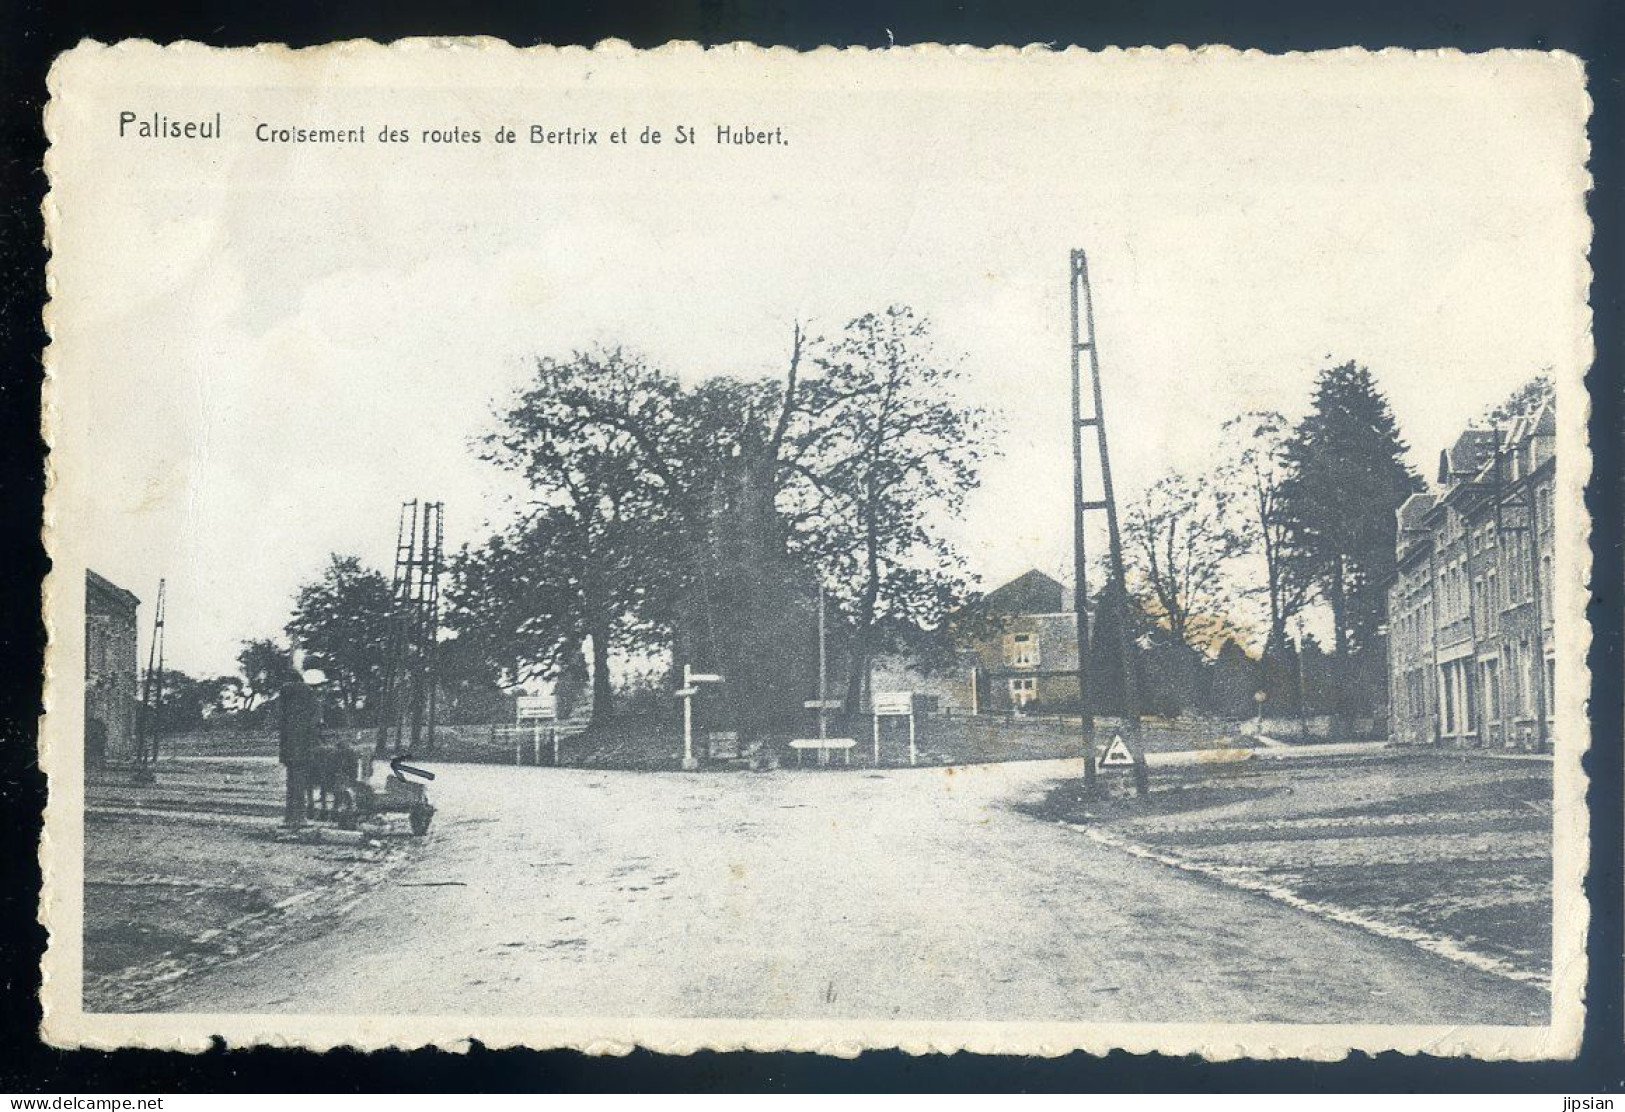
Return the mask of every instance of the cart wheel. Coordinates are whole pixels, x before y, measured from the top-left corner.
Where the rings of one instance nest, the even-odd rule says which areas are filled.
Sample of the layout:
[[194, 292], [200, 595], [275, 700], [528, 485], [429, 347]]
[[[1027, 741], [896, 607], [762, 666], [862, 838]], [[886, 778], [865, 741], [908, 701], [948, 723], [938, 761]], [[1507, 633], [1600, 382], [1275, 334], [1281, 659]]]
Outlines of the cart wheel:
[[333, 816], [338, 828], [345, 830], [355, 830], [358, 826], [358, 810], [355, 792], [350, 788], [343, 788], [336, 791], [333, 798]]
[[434, 808], [427, 804], [421, 803], [413, 806], [409, 813], [409, 823], [412, 834], [416, 836], [424, 836], [429, 828], [434, 812]]

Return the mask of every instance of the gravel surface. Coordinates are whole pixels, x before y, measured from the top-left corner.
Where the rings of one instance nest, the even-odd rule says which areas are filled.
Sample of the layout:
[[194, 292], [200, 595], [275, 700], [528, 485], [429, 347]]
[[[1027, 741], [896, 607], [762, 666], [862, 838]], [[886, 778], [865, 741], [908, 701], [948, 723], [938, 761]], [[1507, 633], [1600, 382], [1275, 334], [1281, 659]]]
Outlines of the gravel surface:
[[1551, 975], [1552, 795], [1551, 763], [1424, 750], [1406, 751], [1371, 749], [1328, 757], [1325, 748], [1289, 759], [1247, 761], [1223, 772], [1193, 765], [1159, 771], [1150, 804], [1079, 804], [1076, 783], [1060, 783], [1034, 812], [1038, 817], [1076, 821], [1152, 852], [1166, 862], [1196, 869], [1222, 882], [1281, 891], [1330, 909], [1434, 940], [1513, 978], [1544, 985]]
[[442, 764], [432, 790], [439, 813], [427, 839], [392, 859], [388, 875], [359, 891], [342, 916], [306, 921], [290, 912], [278, 944], [228, 960], [199, 960], [154, 1007], [178, 1011], [832, 1018], [1544, 1024], [1549, 1002], [1541, 990], [1094, 841], [1069, 826], [1023, 813], [1081, 770], [1075, 762], [1037, 761], [962, 768], [796, 771], [721, 776]]

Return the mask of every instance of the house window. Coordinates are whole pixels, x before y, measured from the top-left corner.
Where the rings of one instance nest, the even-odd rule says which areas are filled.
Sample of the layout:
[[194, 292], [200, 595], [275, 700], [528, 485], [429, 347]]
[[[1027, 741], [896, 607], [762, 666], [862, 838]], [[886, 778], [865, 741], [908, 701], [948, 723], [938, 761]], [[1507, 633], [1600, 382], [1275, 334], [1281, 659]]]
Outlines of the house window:
[[1535, 665], [1528, 640], [1520, 642], [1519, 655], [1523, 674], [1521, 678], [1519, 708], [1521, 716], [1526, 718], [1533, 717], [1534, 695], [1536, 676]]
[[1515, 649], [1509, 645], [1502, 651], [1501, 668], [1507, 705], [1512, 718], [1517, 718], [1523, 699]]
[[1501, 695], [1500, 691], [1497, 660], [1482, 661], [1483, 685], [1485, 704], [1484, 716], [1487, 723], [1498, 724], [1501, 718], [1500, 703]]
[[1546, 686], [1545, 696], [1547, 719], [1555, 718], [1555, 658], [1549, 655], [1545, 660]]
[[1036, 667], [1040, 661], [1038, 638], [1030, 633], [1017, 633], [1009, 636], [1007, 644], [1007, 661], [1011, 667]]
[[1011, 699], [1014, 706], [1021, 708], [1035, 701], [1037, 696], [1035, 679], [1030, 677], [1024, 678], [1013, 678], [1009, 680], [1009, 687]]
[[1449, 664], [1439, 666], [1439, 681], [1441, 696], [1441, 732], [1446, 735], [1454, 735], [1457, 731], [1457, 719], [1452, 669]]

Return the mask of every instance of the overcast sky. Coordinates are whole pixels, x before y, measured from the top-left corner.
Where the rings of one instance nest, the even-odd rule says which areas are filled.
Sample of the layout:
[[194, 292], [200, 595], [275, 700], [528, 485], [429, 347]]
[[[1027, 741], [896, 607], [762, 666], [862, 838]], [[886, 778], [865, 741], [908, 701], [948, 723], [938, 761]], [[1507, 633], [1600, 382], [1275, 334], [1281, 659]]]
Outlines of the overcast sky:
[[[445, 501], [448, 544], [478, 539], [504, 514], [505, 479], [468, 450], [533, 357], [601, 343], [630, 345], [682, 377], [782, 374], [794, 321], [830, 335], [855, 314], [903, 301], [934, 320], [942, 350], [962, 355], [968, 400], [1002, 413], [1004, 452], [965, 500], [956, 533], [989, 587], [1032, 566], [1060, 573], [1070, 561], [1067, 305], [1068, 250], [1089, 251], [1116, 476], [1126, 499], [1171, 468], [1211, 468], [1223, 419], [1250, 406], [1302, 413], [1317, 369], [1353, 358], [1372, 367], [1423, 471], [1466, 421], [1547, 365], [1571, 374], [1579, 261], [1574, 255], [1575, 100], [1557, 67], [1509, 76], [1505, 64], [1427, 61], [1305, 67], [1238, 61], [1152, 67], [1120, 58], [1054, 84], [1040, 76], [1000, 94], [940, 75], [904, 90], [895, 67], [852, 72], [834, 88], [640, 88], [568, 73], [520, 94], [484, 87], [415, 95], [370, 87], [295, 94], [262, 73], [240, 90], [109, 89], [58, 114], [60, 206], [57, 290], [76, 310], [57, 327], [61, 444], [81, 456], [58, 504], [75, 529], [67, 554], [141, 595], [144, 633], [159, 576], [170, 581], [169, 660], [190, 672], [230, 672], [241, 639], [280, 633], [297, 585], [319, 574], [329, 552], [355, 553], [387, 571], [399, 501], [419, 495]], [[785, 127], [785, 148], [551, 149], [524, 144], [527, 125], [669, 126], [686, 120], [708, 134], [719, 121]], [[254, 143], [253, 123], [379, 123], [388, 118], [428, 127], [459, 121], [486, 131], [478, 148], [289, 148]], [[225, 112], [225, 141], [172, 149], [107, 141], [107, 120], [126, 102], [152, 110]], [[521, 136], [514, 148], [490, 143], [490, 129], [506, 120]]]

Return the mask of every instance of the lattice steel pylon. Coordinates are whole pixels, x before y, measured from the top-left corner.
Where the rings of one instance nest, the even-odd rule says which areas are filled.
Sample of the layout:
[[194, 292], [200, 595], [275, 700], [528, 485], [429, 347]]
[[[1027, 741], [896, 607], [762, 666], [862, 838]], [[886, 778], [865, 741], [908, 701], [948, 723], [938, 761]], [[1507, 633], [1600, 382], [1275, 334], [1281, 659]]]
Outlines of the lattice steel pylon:
[[[1111, 576], [1098, 608], [1101, 617], [1110, 607], [1119, 610], [1108, 624], [1115, 632], [1122, 705], [1116, 709], [1122, 722], [1121, 736], [1132, 758], [1136, 792], [1143, 797], [1148, 791], [1148, 780], [1140, 733], [1140, 706], [1138, 670], [1127, 628], [1128, 610], [1121, 542], [1109, 455], [1091, 290], [1085, 253], [1080, 249], [1071, 250], [1071, 364], [1074, 485], [1074, 573], [1081, 730], [1086, 756], [1086, 787], [1095, 789], [1097, 773], [1095, 706], [1091, 688], [1091, 636], [1089, 619], [1087, 561], [1087, 515], [1102, 512], [1106, 518]], [[1096, 452], [1086, 452], [1086, 429], [1093, 434]], [[1086, 396], [1082, 355], [1088, 353], [1088, 388]], [[1092, 453], [1098, 462], [1092, 475], [1085, 464]]]
[[149, 648], [149, 656], [136, 723], [134, 760], [135, 766], [134, 778], [137, 783], [151, 783], [155, 778], [154, 767], [158, 754], [159, 718], [163, 697], [164, 675], [164, 649], [166, 614], [166, 581], [161, 577], [155, 603], [153, 633]]
[[381, 755], [434, 751], [437, 720], [437, 651], [439, 627], [439, 588], [443, 569], [443, 503], [414, 500], [401, 504], [388, 626], [378, 693], [376, 754]]

